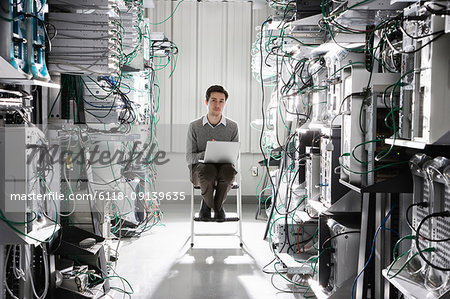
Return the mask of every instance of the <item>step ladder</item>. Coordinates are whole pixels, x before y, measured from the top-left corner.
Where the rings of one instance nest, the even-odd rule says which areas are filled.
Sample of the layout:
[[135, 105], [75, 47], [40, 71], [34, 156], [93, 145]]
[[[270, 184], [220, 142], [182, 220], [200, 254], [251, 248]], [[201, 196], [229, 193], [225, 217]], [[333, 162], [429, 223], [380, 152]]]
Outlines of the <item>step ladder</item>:
[[[236, 212], [226, 212], [224, 223], [229, 222], [237, 222], [237, 227], [234, 232], [226, 233], [195, 233], [195, 222], [217, 222], [214, 220], [204, 220], [199, 218], [198, 212], [195, 212], [194, 208], [195, 204], [195, 190], [200, 190], [200, 187], [192, 185], [191, 196], [191, 247], [195, 246], [194, 245], [194, 241], [196, 236], [235, 236], [239, 238], [241, 248], [243, 246], [242, 233], [242, 198], [240, 184], [234, 182], [231, 190], [236, 190]], [[240, 182], [240, 176], [238, 173], [239, 180]], [[213, 216], [211, 214], [211, 219]]]

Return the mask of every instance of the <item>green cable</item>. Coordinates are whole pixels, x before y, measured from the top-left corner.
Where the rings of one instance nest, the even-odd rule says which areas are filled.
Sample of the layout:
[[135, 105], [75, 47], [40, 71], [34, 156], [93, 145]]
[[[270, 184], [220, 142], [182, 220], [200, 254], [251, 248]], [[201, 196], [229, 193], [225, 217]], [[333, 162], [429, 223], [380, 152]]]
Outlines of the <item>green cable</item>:
[[[296, 85], [297, 89], [301, 95], [301, 92], [302, 94], [301, 88], [298, 83], [296, 79], [295, 81], [295, 77], [294, 74], [290, 72], [288, 68], [287, 69], [287, 71], [291, 78], [292, 79], [293, 79], [295, 85]], [[283, 56], [282, 61], [285, 65], [287, 68], [287, 66]], [[305, 105], [304, 102], [303, 104]], [[303, 102], [303, 99], [302, 100]]]
[[[389, 274], [392, 268], [397, 261], [406, 254], [410, 252], [410, 249], [408, 250], [402, 254], [396, 259], [394, 261], [389, 267], [386, 274], [389, 279], [396, 278], [394, 277], [398, 276], [411, 261], [413, 259], [420, 254], [417, 252], [415, 253], [410, 257], [408, 259], [394, 275], [390, 276]], [[422, 252], [434, 252], [435, 250], [435, 248], [431, 247], [429, 248], [427, 248], [420, 251]]]
[[294, 209], [294, 210], [291, 211], [291, 213], [295, 212], [298, 208], [305, 200], [307, 197], [306, 195], [304, 196], [300, 199], [298, 204], [297, 205]]
[[[352, 173], [357, 174], [367, 174], [372, 172], [376, 172], [377, 171], [385, 168], [388, 167], [396, 165], [405, 164], [409, 162], [407, 161], [398, 161], [400, 162], [395, 162], [384, 165], [381, 166], [369, 171], [364, 172], [360, 172], [354, 171], [350, 169], [344, 165], [340, 163], [340, 166], [346, 170]], [[350, 155], [349, 153], [348, 155]], [[342, 158], [342, 155], [341, 156]]]
[[305, 295], [312, 289], [309, 287], [308, 288], [303, 294], [303, 297], [306, 299], [311, 298], [315, 298], [317, 297], [313, 294], [309, 296]]
[[[394, 85], [391, 91], [390, 99], [391, 101], [391, 110], [389, 114], [387, 114], [392, 116], [393, 128], [393, 142], [389, 148], [388, 150], [384, 150], [376, 155], [374, 159], [376, 160], [374, 161], [379, 161], [383, 159], [388, 156], [391, 152], [394, 146], [397, 136], [397, 132], [398, 128], [397, 128], [395, 119], [394, 108], [393, 95], [397, 86], [399, 86], [400, 83], [401, 85], [401, 80], [406, 76], [414, 71], [414, 69], [412, 69], [407, 72], [401, 76], [397, 82]], [[382, 155], [381, 157], [379, 156]]]
[[281, 110], [281, 106], [279, 106], [279, 111], [281, 119], [286, 129], [292, 134], [294, 133], [287, 127], [287, 126], [283, 118]]
[[283, 207], [285, 207], [285, 204], [281, 204], [277, 206], [276, 209], [277, 213], [280, 214], [281, 214], [280, 209]]
[[117, 275], [112, 275], [114, 276], [107, 276], [100, 279], [89, 284], [89, 286], [92, 286], [101, 282], [107, 279], [115, 278], [119, 278], [127, 283], [127, 284], [131, 290], [131, 293], [129, 294], [133, 294], [134, 292], [134, 291], [131, 285], [126, 279], [122, 277]]
[[273, 198], [273, 195], [270, 195], [270, 196], [266, 198], [265, 203], [265, 210], [267, 210], [267, 203], [269, 199]]
[[344, 11], [347, 11], [353, 9], [353, 8], [369, 1], [372, 1], [370, 0], [363, 0], [363, 1], [356, 3], [353, 5], [345, 9]]
[[128, 292], [118, 287], [115, 287], [111, 286], [110, 289], [120, 292], [121, 292], [125, 294], [130, 295], [134, 293], [134, 291], [132, 292]]
[[125, 54], [126, 59], [125, 65], [126, 65], [132, 62], [137, 55], [138, 50], [141, 49], [142, 35], [143, 37], [142, 32], [139, 26], [135, 25], [134, 24], [133, 28], [136, 28], [138, 32], [139, 37], [137, 43], [132, 52], [128, 53], [130, 54]]
[[392, 84], [386, 87], [386, 88], [383, 93], [383, 102], [386, 108], [390, 108], [386, 102], [386, 98], [385, 96], [388, 90], [389, 89], [395, 86], [397, 84], [395, 83], [393, 84]]
[[0, 210], [0, 219], [4, 221], [5, 222], [10, 223], [16, 225], [21, 225], [28, 224], [32, 222], [37, 219], [37, 214], [33, 211], [30, 212], [35, 216], [30, 220], [29, 220], [22, 222], [14, 221], [7, 219], [1, 209]]
[[113, 230], [112, 234], [115, 234], [117, 230], [118, 226], [119, 215], [118, 214], [117, 206], [115, 203], [112, 205], [114, 212], [114, 225], [111, 227], [115, 229]]
[[303, 285], [295, 282], [286, 277], [280, 273], [276, 267], [276, 265], [279, 265], [280, 263], [281, 262], [277, 262], [275, 263], [274, 264], [274, 268], [278, 275], [279, 274], [284, 280], [288, 281], [288, 282], [300, 287], [308, 288], [308, 286], [307, 285]]
[[406, 236], [405, 236], [398, 240], [395, 245], [393, 249], [393, 255], [394, 259], [396, 259], [398, 246], [399, 246], [402, 241], [407, 240], [413, 240], [415, 239], [415, 235], [408, 235]]
[[71, 259], [72, 259], [80, 266], [82, 266], [82, 263], [78, 260], [78, 256], [72, 256]]
[[168, 66], [171, 61], [170, 56], [167, 56], [167, 60], [166, 64], [162, 65], [161, 60], [162, 62], [162, 58], [158, 57], [161, 59], [159, 59], [160, 63], [156, 66], [159, 67], [161, 68], [155, 68], [154, 71], [157, 72], [155, 71], [160, 71], [164, 69]]
[[[355, 150], [359, 147], [363, 145], [371, 143], [384, 141], [386, 139], [374, 139], [376, 140], [371, 140], [360, 143], [353, 148], [351, 152], [351, 156], [358, 162], [364, 166], [367, 166], [368, 164], [368, 162], [362, 161], [358, 159], [355, 155]], [[342, 154], [342, 156], [347, 156], [348, 153], [344, 153], [346, 154]]]
[[392, 118], [395, 119], [395, 116], [392, 114], [398, 111], [401, 111], [402, 109], [401, 107], [397, 107], [399, 108], [391, 109], [390, 111], [386, 116], [384, 120], [385, 126], [394, 131], [395, 131], [399, 129], [395, 127], [394, 128], [389, 125], [388, 122], [389, 117], [392, 115]]
[[331, 79], [329, 78], [335, 75], [340, 71], [345, 68], [349, 66], [357, 64], [361, 64], [365, 65], [365, 62], [361, 62], [357, 61], [358, 62], [352, 62], [345, 65], [341, 67], [332, 74], [330, 75], [328, 79]]
[[[172, 70], [169, 76], [169, 78], [171, 78], [176, 68], [178, 57], [178, 52], [175, 57], [174, 65]], [[176, 48], [176, 45], [172, 42], [175, 46]]]
[[[282, 219], [286, 218], [283, 216], [276, 219], [276, 220], [271, 223], [269, 227], [270, 243], [272, 244], [273, 242], [272, 237], [272, 233], [273, 225], [278, 221], [281, 219]], [[273, 219], [274, 214], [272, 217]]]
[[[333, 33], [327, 20], [327, 19], [331, 18], [326, 15], [325, 10], [324, 0], [322, 0], [321, 7], [323, 18], [324, 16], [325, 25], [330, 34], [330, 36], [335, 44], [340, 47], [350, 52], [365, 52], [367, 51], [376, 49], [377, 48], [371, 49], [357, 49], [349, 48], [342, 46], [336, 41]], [[365, 0], [363, 1], [358, 3], [343, 11], [345, 11], [352, 8], [371, 0]], [[373, 30], [371, 33], [372, 37], [374, 33], [374, 31]], [[377, 26], [379, 26], [383, 23], [381, 23]]]
[[[312, 277], [313, 279], [316, 273], [316, 267], [319, 259], [321, 255], [327, 251], [328, 250], [332, 249], [334, 248], [330, 246], [322, 250], [317, 256], [318, 257], [313, 257], [311, 261], [311, 267], [313, 271]], [[314, 262], [314, 267], [313, 265]]]
[[[49, 243], [54, 237], [58, 224], [58, 217], [56, 217], [55, 222], [54, 229], [51, 235], [48, 239], [49, 240], [40, 240], [29, 235], [25, 233], [13, 226], [14, 222], [11, 221], [7, 219], [2, 210], [0, 208], [0, 219], [4, 221], [10, 228], [19, 234], [41, 243]], [[50, 191], [46, 183], [42, 178], [40, 174], [39, 173], [37, 174], [41, 180], [44, 184], [47, 190], [50, 192]], [[52, 200], [53, 203], [55, 208], [55, 211], [57, 211], [57, 207], [55, 202], [56, 201]]]
[[277, 156], [272, 156], [272, 151], [271, 151], [269, 152], [268, 152], [270, 156], [272, 159], [277, 161], [281, 160], [281, 154], [275, 155]]
[[[271, 51], [269, 47], [270, 43], [271, 43], [276, 40], [277, 37], [273, 37], [272, 32], [273, 34], [273, 30], [268, 30], [268, 39], [264, 46], [265, 46], [265, 49], [267, 53], [270, 53]], [[263, 35], [261, 35], [261, 40], [263, 37]], [[261, 34], [263, 34], [262, 31]]]
[[294, 178], [290, 179], [286, 178], [285, 180], [286, 175], [287, 176], [289, 170], [291, 174], [293, 172], [294, 172], [292, 168], [295, 166], [295, 161], [292, 161], [291, 163], [284, 172], [281, 178], [281, 182], [286, 183], [291, 183], [293, 179]]
[[313, 248], [317, 250], [318, 250], [320, 249], [315, 246], [315, 240], [317, 236], [318, 232], [318, 228], [317, 228], [313, 236], [312, 243], [313, 241]]
[[180, 0], [176, 6], [174, 10], [167, 18], [160, 22], [156, 23], [151, 23], [151, 22], [148, 24], [153, 25], [159, 25], [164, 23], [172, 17], [176, 11], [178, 7], [184, 0]]
[[13, 20], [14, 19], [9, 19], [4, 17], [0, 15], [0, 19], [1, 19], [8, 22], [12, 22]]

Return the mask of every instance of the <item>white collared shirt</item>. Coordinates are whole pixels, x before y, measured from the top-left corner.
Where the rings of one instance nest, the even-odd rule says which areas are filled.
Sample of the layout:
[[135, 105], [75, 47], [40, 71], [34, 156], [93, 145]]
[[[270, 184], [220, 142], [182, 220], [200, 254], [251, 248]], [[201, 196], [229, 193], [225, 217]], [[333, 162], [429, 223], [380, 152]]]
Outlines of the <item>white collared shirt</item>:
[[[203, 126], [207, 124], [209, 124], [212, 128], [216, 127], [212, 125], [209, 121], [207, 117], [207, 115], [206, 115], [204, 116], [203, 117]], [[215, 126], [221, 125], [219, 124], [224, 124], [222, 125], [226, 126], [226, 119], [222, 114], [221, 121]]]

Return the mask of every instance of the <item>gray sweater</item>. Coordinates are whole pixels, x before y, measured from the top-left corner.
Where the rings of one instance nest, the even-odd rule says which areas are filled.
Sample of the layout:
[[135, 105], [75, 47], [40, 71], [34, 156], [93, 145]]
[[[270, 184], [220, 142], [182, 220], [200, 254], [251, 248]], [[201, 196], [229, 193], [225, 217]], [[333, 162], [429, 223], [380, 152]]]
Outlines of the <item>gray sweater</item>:
[[203, 117], [198, 119], [191, 122], [188, 129], [186, 147], [186, 160], [190, 168], [192, 164], [196, 164], [200, 160], [204, 158], [207, 141], [215, 140], [218, 141], [226, 141], [239, 142], [238, 124], [226, 117], [226, 126], [220, 123], [213, 128], [207, 123], [203, 126]]

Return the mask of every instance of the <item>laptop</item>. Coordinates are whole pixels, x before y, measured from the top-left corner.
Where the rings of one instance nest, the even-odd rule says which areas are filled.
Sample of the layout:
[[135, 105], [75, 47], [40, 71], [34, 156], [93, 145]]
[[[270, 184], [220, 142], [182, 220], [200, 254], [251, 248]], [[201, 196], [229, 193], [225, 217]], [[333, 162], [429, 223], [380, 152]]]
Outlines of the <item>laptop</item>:
[[203, 163], [230, 163], [234, 164], [237, 160], [239, 154], [240, 142], [212, 141], [208, 141], [206, 147], [204, 159], [199, 161]]

